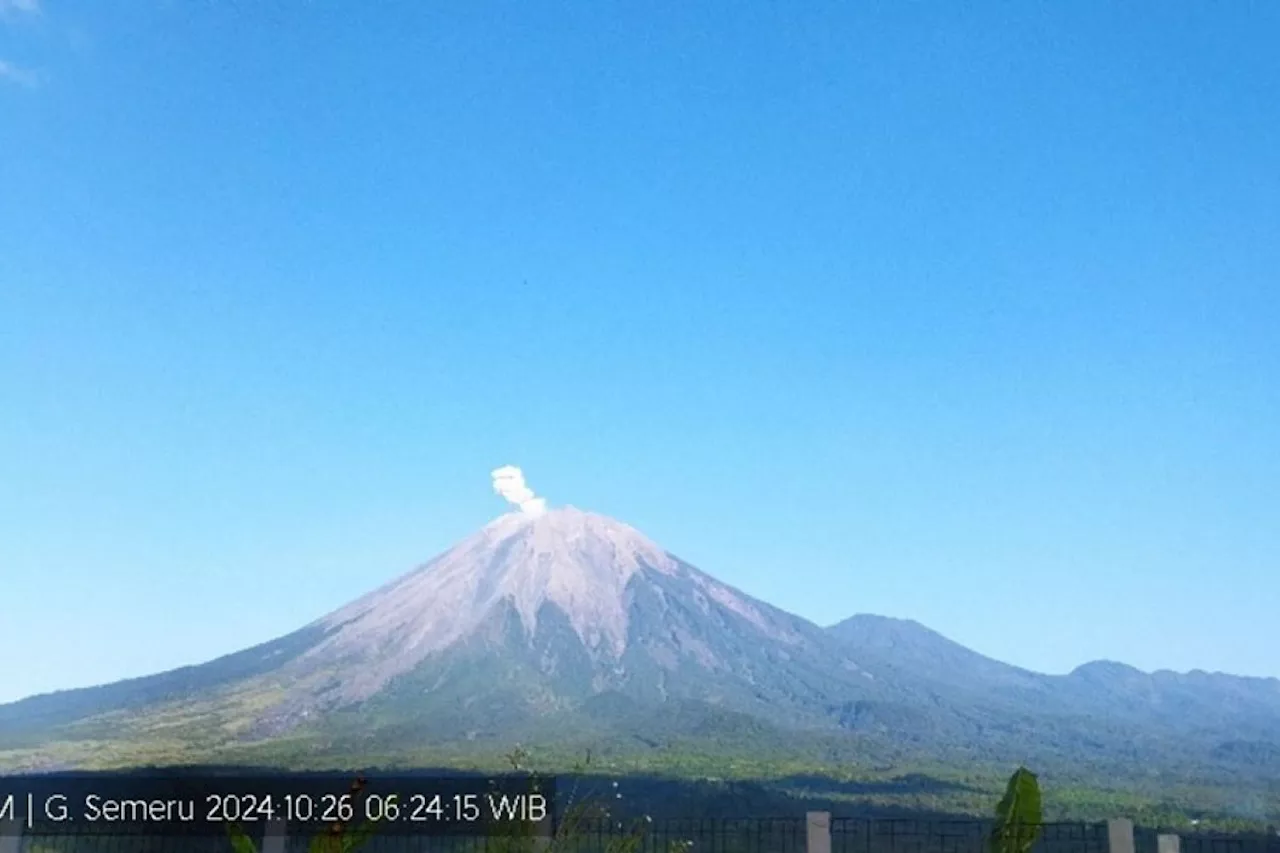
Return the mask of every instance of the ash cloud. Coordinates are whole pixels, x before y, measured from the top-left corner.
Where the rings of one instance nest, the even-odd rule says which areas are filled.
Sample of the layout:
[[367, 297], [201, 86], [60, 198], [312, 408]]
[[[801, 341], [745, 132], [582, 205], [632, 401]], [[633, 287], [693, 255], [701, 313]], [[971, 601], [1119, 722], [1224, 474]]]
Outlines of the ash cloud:
[[491, 472], [494, 491], [525, 514], [538, 515], [546, 510], [546, 500], [536, 496], [535, 492], [527, 485], [522, 471], [518, 466], [507, 465], [498, 468]]

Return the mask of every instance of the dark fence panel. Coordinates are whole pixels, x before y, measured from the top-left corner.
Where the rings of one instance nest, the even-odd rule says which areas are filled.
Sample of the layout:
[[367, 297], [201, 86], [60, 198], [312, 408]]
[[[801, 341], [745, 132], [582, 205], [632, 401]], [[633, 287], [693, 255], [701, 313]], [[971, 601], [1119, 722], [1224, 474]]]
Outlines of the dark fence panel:
[[[528, 838], [487, 837], [421, 837], [401, 835], [374, 836], [358, 853], [806, 853], [807, 827], [805, 818], [727, 820], [723, 818], [624, 822], [594, 821], [567, 826], [548, 848]], [[961, 820], [864, 819], [836, 817], [830, 821], [831, 853], [987, 853], [992, 825], [989, 821]], [[22, 836], [19, 853], [233, 853], [229, 839], [214, 837], [152, 837], [81, 835], [43, 836]], [[1032, 853], [1109, 853], [1107, 824], [1053, 823], [1039, 826]], [[1273, 835], [1232, 835], [1194, 833], [1181, 835], [1181, 853], [1280, 853], [1280, 837]], [[1136, 853], [1157, 853], [1157, 833], [1139, 828], [1135, 833]], [[307, 853], [311, 838], [293, 834], [286, 845], [286, 853]]]
[[599, 850], [608, 853], [753, 853], [803, 853], [806, 849], [806, 824], [803, 818], [759, 819], [700, 819], [641, 821], [627, 823], [605, 822], [581, 825], [557, 840], [555, 853], [594, 853]]
[[1180, 840], [1181, 853], [1280, 853], [1280, 836], [1275, 834], [1231, 835], [1197, 832], [1182, 835]]
[[[831, 821], [832, 853], [986, 853], [993, 825], [989, 822], [982, 821], [892, 820], [836, 818]], [[1107, 853], [1108, 847], [1106, 824], [1052, 823], [1037, 828], [1033, 853]]]
[[207, 837], [104, 835], [62, 835], [35, 835], [22, 837], [19, 849], [22, 853], [231, 853], [232, 847], [227, 838]]

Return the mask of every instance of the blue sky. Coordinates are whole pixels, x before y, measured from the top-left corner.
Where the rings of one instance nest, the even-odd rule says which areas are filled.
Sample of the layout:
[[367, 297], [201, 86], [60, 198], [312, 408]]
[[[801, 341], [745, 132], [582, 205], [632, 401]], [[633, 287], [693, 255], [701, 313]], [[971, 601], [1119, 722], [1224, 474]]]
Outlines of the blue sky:
[[0, 0], [0, 648], [10, 649], [0, 700], [193, 663], [284, 633], [423, 561], [502, 511], [487, 472], [513, 462], [548, 499], [617, 515], [727, 583], [824, 624], [861, 611], [914, 618], [989, 655], [1054, 673], [1094, 658], [1280, 677], [1280, 273], [1280, 6], [1273, 3], [504, 3]]

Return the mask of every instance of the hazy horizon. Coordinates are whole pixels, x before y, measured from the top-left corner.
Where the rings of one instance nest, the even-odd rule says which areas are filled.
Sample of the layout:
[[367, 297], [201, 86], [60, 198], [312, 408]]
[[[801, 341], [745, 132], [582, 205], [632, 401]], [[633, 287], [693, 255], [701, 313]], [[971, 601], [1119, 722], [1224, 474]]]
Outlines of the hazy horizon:
[[284, 634], [424, 562], [503, 511], [488, 472], [518, 464], [540, 497], [617, 517], [726, 584], [824, 626], [861, 612], [913, 619], [985, 655], [1036, 671], [1061, 674], [1096, 658], [1156, 669], [1280, 677], [1280, 382], [1280, 240], [1280, 7], [930, 6], [537, 7], [246, 3], [120, 4], [0, 0], [0, 482], [0, 645], [26, 650], [0, 687], [0, 701], [195, 664]]

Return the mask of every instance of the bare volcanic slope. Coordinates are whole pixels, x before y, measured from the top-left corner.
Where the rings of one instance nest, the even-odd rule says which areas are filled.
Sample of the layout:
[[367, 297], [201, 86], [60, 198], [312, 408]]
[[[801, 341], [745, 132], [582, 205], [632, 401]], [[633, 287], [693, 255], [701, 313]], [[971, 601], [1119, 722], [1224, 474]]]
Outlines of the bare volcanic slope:
[[40, 696], [0, 707], [0, 768], [171, 760], [173, 756], [236, 756], [288, 744], [305, 751], [356, 757], [431, 745], [459, 750], [524, 740], [562, 745], [582, 741], [644, 749], [675, 743], [737, 753], [785, 749], [788, 755], [910, 755], [951, 762], [1024, 760], [1110, 773], [1141, 765], [1181, 770], [1214, 767], [1233, 778], [1268, 774], [1269, 759], [1280, 746], [1280, 681], [1203, 675], [1144, 674], [1115, 665], [1089, 665], [1068, 676], [1044, 676], [989, 660], [915, 623], [862, 615], [826, 630], [746, 595], [687, 564], [621, 521], [570, 507], [548, 510], [539, 500], [513, 487], [520, 510], [502, 516], [425, 565], [283, 638], [208, 663], [125, 682]]
[[788, 726], [837, 727], [830, 709], [840, 701], [900, 694], [874, 681], [821, 628], [733, 589], [675, 557], [626, 524], [604, 516], [567, 507], [505, 514], [425, 565], [280, 640], [208, 663], [118, 684], [47, 695], [0, 707], [0, 747], [33, 747], [53, 737], [108, 739], [156, 732], [150, 721], [163, 720], [164, 732], [200, 730], [202, 743], [255, 740], [332, 728], [333, 721], [356, 720], [366, 734], [380, 726], [433, 739], [509, 735], [521, 727], [563, 716], [576, 726], [637, 727], [637, 714], [666, 715], [702, 720], [714, 709]]
[[610, 696], [625, 696], [632, 704], [694, 700], [788, 722], [830, 723], [825, 712], [832, 696], [871, 690], [870, 678], [858, 685], [858, 668], [819, 627], [741, 593], [671, 555], [630, 526], [604, 516], [569, 507], [533, 514], [510, 512], [424, 566], [317, 622], [325, 638], [280, 669], [279, 675], [292, 685], [286, 699], [264, 718], [272, 729], [285, 730], [318, 711], [356, 706], [410, 716], [416, 704], [438, 723], [449, 716], [450, 701], [457, 716], [482, 720], [483, 693], [519, 692], [506, 700], [507, 724], [517, 710], [533, 716], [610, 706]]

